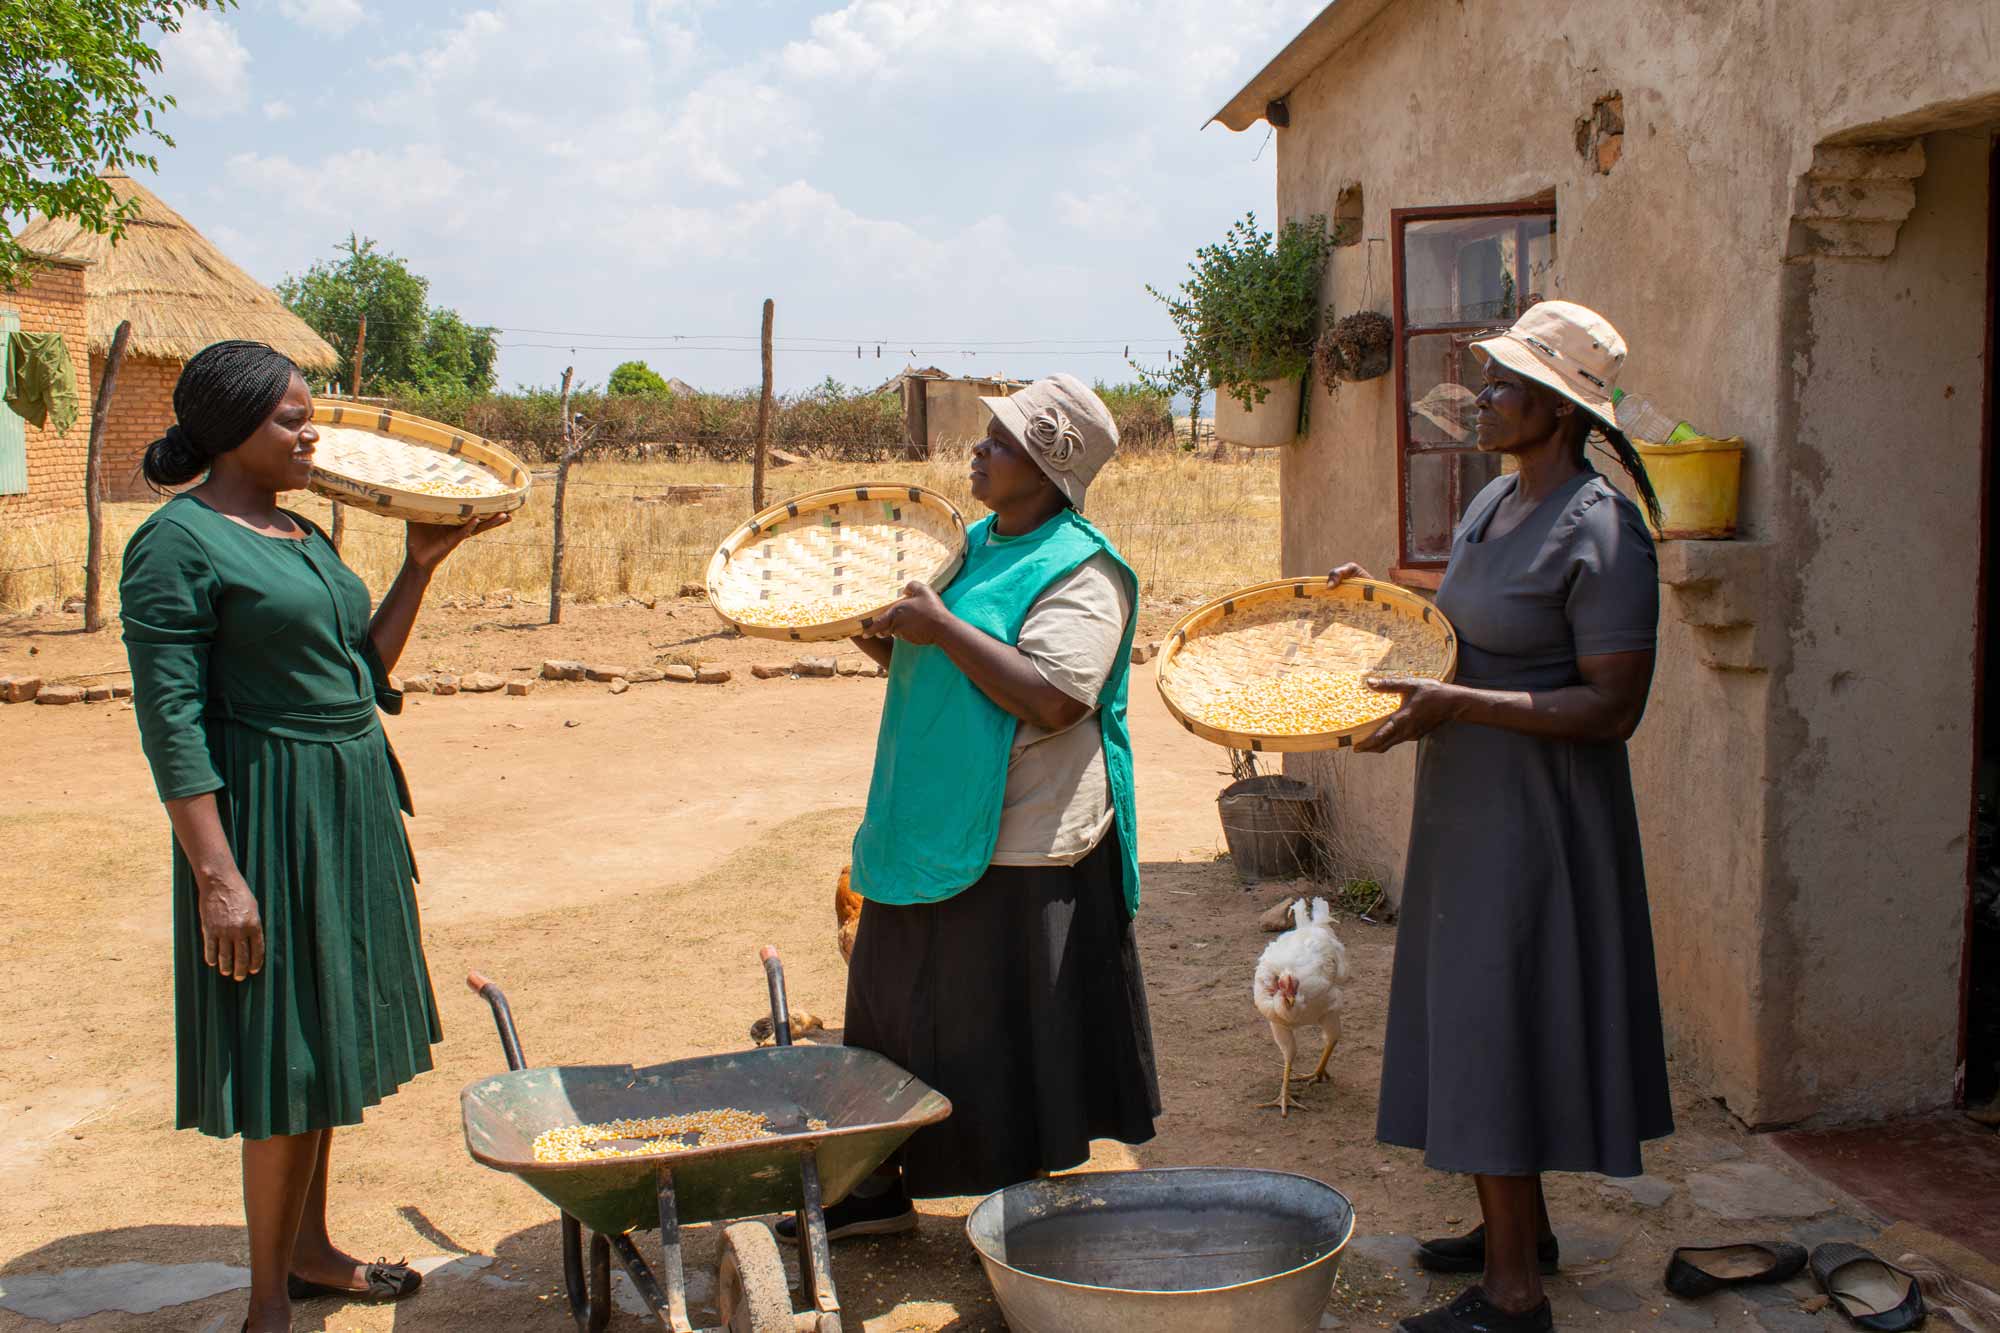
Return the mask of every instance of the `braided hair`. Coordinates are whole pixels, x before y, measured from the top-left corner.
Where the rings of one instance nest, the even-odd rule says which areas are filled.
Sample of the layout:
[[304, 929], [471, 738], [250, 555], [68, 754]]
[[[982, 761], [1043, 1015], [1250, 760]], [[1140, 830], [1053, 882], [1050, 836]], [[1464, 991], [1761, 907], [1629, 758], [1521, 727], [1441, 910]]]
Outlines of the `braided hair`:
[[1613, 424], [1586, 413], [1590, 428], [1585, 435], [1586, 443], [1615, 458], [1631, 480], [1654, 530], [1659, 531], [1662, 525], [1661, 506], [1643, 461], [1627, 436]]
[[210, 468], [215, 458], [238, 447], [270, 417], [298, 371], [292, 361], [265, 343], [233, 339], [212, 344], [185, 363], [175, 387], [173, 401], [176, 423], [146, 449], [142, 473], [157, 491], [193, 482]]

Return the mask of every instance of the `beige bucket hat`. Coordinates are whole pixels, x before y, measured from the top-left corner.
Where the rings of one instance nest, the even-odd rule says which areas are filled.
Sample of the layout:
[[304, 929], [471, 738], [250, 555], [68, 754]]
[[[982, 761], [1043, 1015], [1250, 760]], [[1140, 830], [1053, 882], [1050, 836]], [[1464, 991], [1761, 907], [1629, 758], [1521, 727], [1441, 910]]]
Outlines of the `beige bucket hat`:
[[1118, 429], [1108, 408], [1089, 386], [1073, 375], [1060, 374], [1036, 381], [1011, 396], [985, 396], [980, 399], [1007, 434], [1029, 454], [1079, 512], [1083, 511], [1086, 489], [1119, 447]]
[[1603, 315], [1575, 303], [1553, 299], [1530, 306], [1505, 333], [1472, 344], [1475, 351], [1565, 396], [1605, 422], [1615, 421], [1611, 391], [1628, 353], [1624, 339]]

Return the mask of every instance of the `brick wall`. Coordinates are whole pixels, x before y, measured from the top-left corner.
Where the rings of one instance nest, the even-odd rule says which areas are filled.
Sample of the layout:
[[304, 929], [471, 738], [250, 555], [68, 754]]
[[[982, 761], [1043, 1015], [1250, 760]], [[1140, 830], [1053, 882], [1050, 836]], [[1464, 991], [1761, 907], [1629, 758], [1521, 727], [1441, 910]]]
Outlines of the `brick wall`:
[[11, 521], [81, 508], [84, 502], [87, 447], [91, 420], [91, 385], [88, 370], [88, 333], [85, 309], [85, 268], [55, 263], [39, 269], [26, 287], [13, 291], [0, 290], [0, 308], [16, 310], [23, 331], [60, 333], [76, 365], [80, 412], [70, 429], [60, 434], [28, 424], [26, 431], [28, 490], [20, 495], [0, 495], [0, 516]]
[[[110, 500], [142, 500], [153, 496], [139, 469], [145, 449], [174, 423], [172, 396], [182, 363], [152, 358], [128, 357], [121, 367], [111, 403], [107, 411], [104, 438], [103, 473], [104, 495]], [[89, 374], [93, 386], [100, 383], [105, 359], [101, 354], [92, 354]]]

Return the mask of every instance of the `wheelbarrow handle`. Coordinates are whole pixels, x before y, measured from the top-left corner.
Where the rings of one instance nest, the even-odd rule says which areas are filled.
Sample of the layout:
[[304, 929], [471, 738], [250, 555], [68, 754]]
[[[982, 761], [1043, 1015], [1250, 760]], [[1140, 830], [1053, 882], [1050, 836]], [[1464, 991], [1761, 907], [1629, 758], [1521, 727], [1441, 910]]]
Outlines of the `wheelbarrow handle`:
[[760, 952], [766, 974], [770, 1000], [774, 1041], [779, 1046], [790, 1046], [792, 1042], [788, 1005], [782, 966], [777, 948], [772, 945], [764, 945]]
[[510, 1070], [518, 1070], [527, 1066], [506, 997], [497, 984], [476, 970], [468, 972], [466, 979], [468, 987], [487, 1001], [493, 1012], [497, 1032]]

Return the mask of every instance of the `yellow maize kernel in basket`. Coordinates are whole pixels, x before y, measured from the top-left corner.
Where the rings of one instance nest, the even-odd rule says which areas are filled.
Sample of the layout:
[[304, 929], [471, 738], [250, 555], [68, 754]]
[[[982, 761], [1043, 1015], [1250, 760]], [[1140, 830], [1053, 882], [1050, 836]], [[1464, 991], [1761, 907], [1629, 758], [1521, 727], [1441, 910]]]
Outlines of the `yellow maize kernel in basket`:
[[498, 495], [504, 488], [496, 481], [450, 481], [438, 479], [427, 479], [406, 484], [401, 489], [420, 494], [459, 498], [474, 498]]
[[1196, 713], [1199, 720], [1214, 728], [1248, 735], [1281, 736], [1319, 735], [1349, 730], [1391, 715], [1402, 703], [1401, 695], [1367, 686], [1367, 673], [1305, 669], [1240, 685], [1215, 696]]
[[683, 1114], [567, 1126], [542, 1132], [533, 1142], [534, 1159], [543, 1162], [570, 1162], [678, 1152], [716, 1147], [776, 1137], [770, 1121], [764, 1115], [732, 1108], [719, 1108]]
[[765, 626], [795, 628], [832, 624], [866, 615], [882, 607], [886, 599], [879, 594], [860, 595], [746, 603], [729, 609], [732, 618], [745, 623]]

